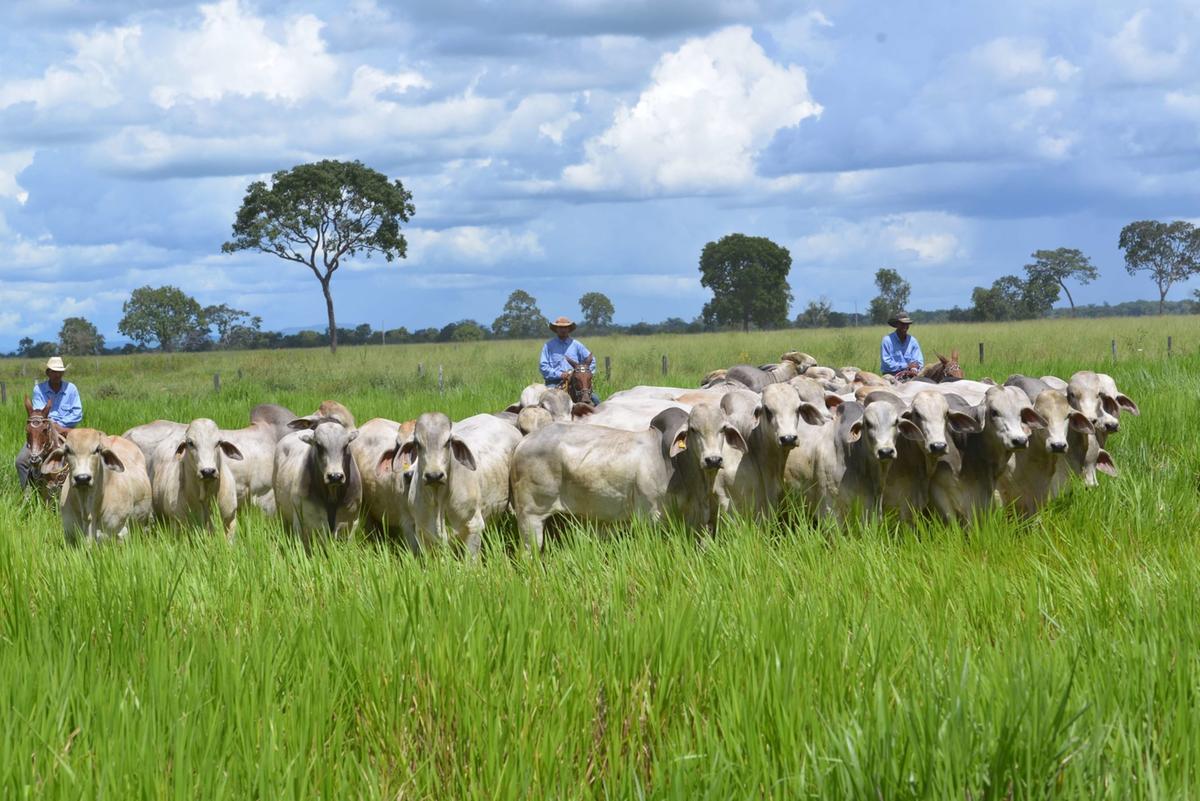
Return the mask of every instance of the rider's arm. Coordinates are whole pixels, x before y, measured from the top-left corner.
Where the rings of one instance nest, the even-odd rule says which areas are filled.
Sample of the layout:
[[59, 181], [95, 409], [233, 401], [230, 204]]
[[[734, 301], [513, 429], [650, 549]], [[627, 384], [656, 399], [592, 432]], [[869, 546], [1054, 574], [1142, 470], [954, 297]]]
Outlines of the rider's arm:
[[907, 368], [907, 363], [902, 354], [895, 353], [892, 347], [891, 336], [884, 336], [881, 342], [881, 370], [885, 373], [894, 373]]
[[561, 380], [562, 376], [562, 371], [558, 369], [556, 362], [550, 351], [550, 343], [546, 343], [542, 350], [539, 367], [541, 374], [546, 382], [557, 382]]
[[83, 409], [80, 396], [74, 384], [69, 384], [66, 389], [57, 409], [53, 410], [50, 416], [52, 420], [66, 427], [74, 427], [82, 421], [83, 415]]
[[924, 367], [925, 363], [924, 357], [918, 341], [914, 338], [912, 338], [913, 346], [913, 352], [911, 360], [916, 362], [918, 369], [922, 369]]
[[40, 383], [35, 382], [31, 397], [31, 403], [34, 408], [39, 410], [45, 407], [46, 403], [46, 399], [42, 392]]

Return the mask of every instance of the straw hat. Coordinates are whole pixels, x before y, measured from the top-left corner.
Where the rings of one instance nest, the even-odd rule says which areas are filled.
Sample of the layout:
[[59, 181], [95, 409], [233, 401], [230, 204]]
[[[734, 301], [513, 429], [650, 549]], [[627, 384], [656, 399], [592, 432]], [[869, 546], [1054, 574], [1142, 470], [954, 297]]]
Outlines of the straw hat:
[[888, 321], [888, 325], [892, 327], [897, 327], [901, 324], [912, 324], [912, 320], [903, 310], [892, 315]]
[[566, 327], [571, 331], [575, 330], [577, 324], [565, 316], [560, 316], [548, 325], [553, 331], [559, 327]]
[[69, 368], [64, 363], [61, 357], [57, 356], [52, 356], [47, 360], [45, 367], [46, 370], [60, 372], [64, 372]]

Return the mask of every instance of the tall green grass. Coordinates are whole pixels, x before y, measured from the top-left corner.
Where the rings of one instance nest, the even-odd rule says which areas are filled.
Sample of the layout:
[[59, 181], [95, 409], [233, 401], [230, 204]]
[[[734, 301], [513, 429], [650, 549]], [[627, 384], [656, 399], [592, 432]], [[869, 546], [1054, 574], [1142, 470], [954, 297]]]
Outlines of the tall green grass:
[[[575, 798], [1186, 798], [1200, 781], [1200, 567], [1194, 533], [1200, 523], [1197, 321], [1174, 319], [914, 328], [927, 352], [960, 347], [968, 374], [1045, 373], [1104, 367], [1143, 408], [1110, 443], [1123, 475], [1056, 500], [1034, 521], [1016, 522], [998, 512], [970, 528], [888, 523], [817, 530], [791, 514], [761, 525], [735, 521], [704, 549], [679, 527], [634, 525], [612, 538], [569, 531], [538, 561], [510, 557], [508, 522], [490, 529], [480, 567], [437, 557], [421, 563], [398, 551], [368, 542], [337, 543], [310, 559], [257, 509], [242, 511], [238, 542], [155, 525], [120, 547], [67, 549], [53, 512], [21, 504], [13, 475], [4, 479], [0, 518], [0, 795], [6, 798]], [[274, 400], [307, 412], [326, 396], [341, 399], [360, 417], [405, 419], [434, 408], [456, 417], [504, 407], [535, 376], [536, 343], [346, 349], [335, 358], [319, 351], [79, 359], [70, 372], [84, 395], [87, 423], [114, 433], [152, 418], [212, 417], [224, 426], [241, 425], [252, 404]], [[880, 331], [857, 331], [585, 340], [600, 355], [613, 357], [613, 379], [600, 393], [639, 383], [693, 384], [706, 369], [801, 348], [830, 363], [874, 364]], [[38, 368], [9, 361], [0, 366], [10, 392], [0, 439], [15, 455], [24, 415], [11, 396]], [[988, 362], [972, 365], [982, 339]], [[1174, 335], [1174, 358], [1164, 354], [1167, 333]]]

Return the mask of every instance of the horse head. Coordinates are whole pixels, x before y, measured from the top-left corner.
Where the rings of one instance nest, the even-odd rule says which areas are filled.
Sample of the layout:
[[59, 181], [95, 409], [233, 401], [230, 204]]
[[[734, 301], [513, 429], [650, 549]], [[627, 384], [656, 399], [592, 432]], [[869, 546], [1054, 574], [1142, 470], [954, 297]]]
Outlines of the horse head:
[[565, 357], [572, 369], [564, 387], [574, 403], [582, 403], [591, 404], [593, 381], [593, 375], [589, 368], [594, 359], [594, 355], [590, 355], [581, 362], [577, 362], [569, 357]]
[[27, 442], [30, 450], [32, 464], [37, 464], [60, 444], [62, 438], [49, 416], [52, 406], [52, 401], [48, 401], [42, 409], [35, 409], [27, 396], [25, 402], [27, 417], [25, 429]]

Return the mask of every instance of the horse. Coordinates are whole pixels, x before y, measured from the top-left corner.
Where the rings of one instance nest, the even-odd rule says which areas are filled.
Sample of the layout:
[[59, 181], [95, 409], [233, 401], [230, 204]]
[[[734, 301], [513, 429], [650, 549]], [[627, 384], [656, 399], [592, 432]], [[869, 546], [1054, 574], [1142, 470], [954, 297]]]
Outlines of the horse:
[[928, 379], [935, 383], [941, 383], [965, 378], [959, 362], [959, 351], [955, 349], [948, 358], [940, 353], [936, 354], [938, 361], [928, 364], [918, 373], [918, 377]]
[[572, 403], [581, 403], [590, 406], [594, 405], [593, 400], [593, 375], [589, 368], [594, 359], [594, 355], [590, 355], [581, 362], [577, 362], [569, 357], [565, 357], [572, 368], [571, 372], [563, 381], [561, 387], [570, 396]]
[[25, 397], [25, 406], [27, 413], [26, 430], [26, 442], [30, 451], [30, 460], [29, 483], [44, 502], [56, 501], [69, 469], [64, 460], [62, 467], [58, 471], [46, 474], [41, 471], [41, 464], [53, 452], [63, 446], [65, 439], [48, 415], [53, 404], [49, 400], [41, 410], [34, 408], [29, 398]]

